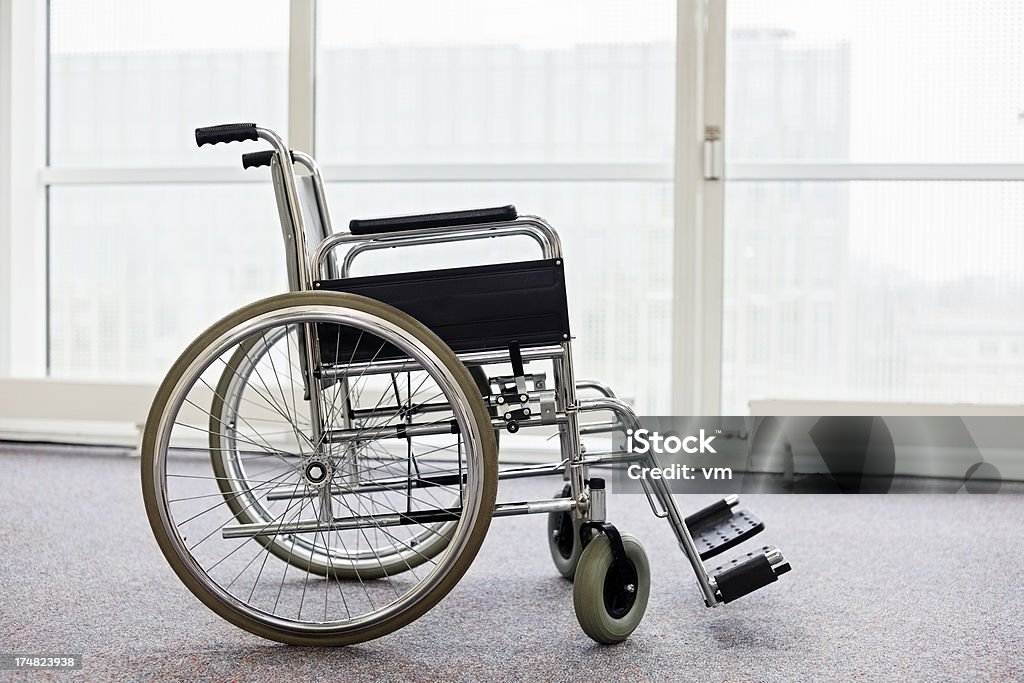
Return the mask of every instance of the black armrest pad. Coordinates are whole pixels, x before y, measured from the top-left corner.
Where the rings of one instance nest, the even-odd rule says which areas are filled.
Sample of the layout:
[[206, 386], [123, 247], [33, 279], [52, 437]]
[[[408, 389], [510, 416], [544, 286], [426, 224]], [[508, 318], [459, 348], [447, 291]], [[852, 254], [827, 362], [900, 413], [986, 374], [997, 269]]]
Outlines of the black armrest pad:
[[516, 220], [517, 212], [513, 204], [500, 207], [468, 210], [372, 219], [352, 219], [349, 225], [350, 233], [358, 235], [404, 231], [446, 226], [462, 226]]

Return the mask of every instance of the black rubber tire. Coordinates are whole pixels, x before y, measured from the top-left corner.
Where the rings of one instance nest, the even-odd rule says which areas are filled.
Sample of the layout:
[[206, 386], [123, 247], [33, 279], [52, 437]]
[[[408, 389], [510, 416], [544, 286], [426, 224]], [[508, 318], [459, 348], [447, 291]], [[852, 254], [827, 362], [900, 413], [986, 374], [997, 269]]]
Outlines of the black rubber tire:
[[[555, 512], [547, 514], [547, 537], [549, 549], [554, 565], [561, 576], [572, 582], [583, 548], [580, 531], [583, 521], [574, 519], [571, 512]], [[555, 494], [554, 498], [567, 498], [570, 494], [570, 489], [568, 485]], [[572, 542], [571, 547], [565, 538], [566, 534], [572, 534]]]
[[598, 643], [611, 644], [622, 642], [637, 628], [645, 613], [650, 591], [650, 566], [645, 552], [639, 541], [631, 535], [622, 534], [621, 538], [627, 557], [632, 564], [637, 576], [635, 587], [635, 599], [628, 612], [618, 617], [611, 616], [605, 604], [605, 583], [613, 558], [610, 540], [603, 534], [599, 534], [589, 542], [583, 552], [578, 565], [574, 582], [573, 599], [576, 616], [585, 633]]
[[[482, 397], [487, 397], [491, 395], [491, 389], [489, 380], [487, 375], [483, 368], [479, 366], [473, 366], [468, 369], [478, 388]], [[494, 431], [496, 446], [500, 449], [500, 443], [501, 429], [495, 429]]]
[[[141, 451], [141, 470], [144, 501], [148, 519], [161, 551], [179, 578], [192, 593], [222, 618], [258, 636], [284, 643], [313, 646], [340, 646], [362, 642], [386, 635], [414, 621], [439, 602], [457, 583], [468, 569], [482, 544], [492, 517], [497, 487], [497, 455], [490, 418], [483, 400], [472, 400], [479, 397], [478, 388], [468, 370], [446, 344], [425, 326], [401, 311], [376, 300], [346, 293], [324, 292], [293, 292], [257, 301], [230, 314], [207, 329], [185, 350], [171, 368], [158, 390], [148, 416]], [[267, 625], [231, 608], [193, 577], [177, 554], [175, 547], [161, 521], [156, 488], [157, 427], [173, 389], [190, 364], [214, 341], [247, 319], [270, 312], [303, 305], [334, 306], [358, 310], [383, 319], [414, 335], [446, 366], [469, 401], [471, 413], [480, 433], [482, 453], [482, 481], [481, 504], [473, 526], [469, 531], [465, 549], [434, 589], [407, 609], [385, 620], [372, 623], [360, 629], [339, 633], [312, 634]]]

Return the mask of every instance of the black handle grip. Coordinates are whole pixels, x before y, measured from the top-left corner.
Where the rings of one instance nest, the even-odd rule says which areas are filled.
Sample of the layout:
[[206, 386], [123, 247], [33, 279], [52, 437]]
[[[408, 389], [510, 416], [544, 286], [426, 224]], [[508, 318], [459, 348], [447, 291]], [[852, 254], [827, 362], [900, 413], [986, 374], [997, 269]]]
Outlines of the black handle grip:
[[265, 150], [256, 152], [246, 153], [242, 155], [242, 168], [246, 169], [265, 166], [269, 166], [271, 162], [272, 158], [275, 153], [273, 150]]
[[206, 144], [226, 143], [250, 140], [254, 141], [258, 139], [256, 123], [233, 123], [197, 128], [195, 132], [196, 144], [200, 147]]
[[[244, 169], [267, 166], [269, 166], [276, 151], [270, 150], [265, 150], [256, 152], [246, 153], [242, 155], [242, 165]], [[292, 159], [294, 163], [294, 156]]]

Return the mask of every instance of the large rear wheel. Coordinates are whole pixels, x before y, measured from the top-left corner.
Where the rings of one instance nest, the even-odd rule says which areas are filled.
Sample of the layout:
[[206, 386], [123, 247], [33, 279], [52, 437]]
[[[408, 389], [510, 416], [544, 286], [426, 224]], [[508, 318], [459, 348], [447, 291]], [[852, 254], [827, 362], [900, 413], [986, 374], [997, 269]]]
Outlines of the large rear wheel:
[[[489, 525], [496, 489], [496, 448], [490, 419], [473, 376], [442, 341], [411, 317], [380, 302], [348, 294], [301, 291], [257, 302], [217, 322], [184, 352], [158, 390], [143, 439], [143, 484], [147, 513], [161, 549], [180, 578], [204, 603], [228, 620], [258, 635], [293, 644], [337, 645], [358, 642], [386, 634], [421, 616], [451, 589], [470, 565]], [[314, 373], [306, 373], [306, 335], [315, 347]]]

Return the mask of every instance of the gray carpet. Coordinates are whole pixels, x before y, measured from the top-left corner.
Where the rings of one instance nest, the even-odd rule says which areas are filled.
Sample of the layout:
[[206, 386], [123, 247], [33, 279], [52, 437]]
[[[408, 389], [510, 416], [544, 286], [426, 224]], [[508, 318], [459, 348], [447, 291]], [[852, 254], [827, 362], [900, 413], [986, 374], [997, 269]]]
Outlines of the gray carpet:
[[[542, 516], [495, 520], [476, 563], [455, 590], [425, 617], [396, 633], [373, 642], [340, 649], [295, 648], [261, 640], [226, 623], [202, 605], [178, 582], [153, 541], [142, 506], [137, 461], [119, 450], [84, 450], [0, 444], [0, 653], [32, 651], [85, 654], [84, 670], [65, 675], [91, 680], [450, 680], [969, 681], [1024, 681], [1024, 499], [1020, 495], [750, 496], [744, 501], [765, 519], [769, 529], [756, 540], [780, 546], [795, 568], [774, 585], [728, 606], [706, 610], [665, 522], [652, 517], [642, 497], [611, 496], [609, 518], [644, 541], [653, 567], [652, 597], [645, 620], [627, 643], [612, 647], [597, 646], [580, 631], [572, 611], [571, 585], [557, 576], [548, 556]], [[498, 494], [506, 500], [548, 496], [559, 482], [543, 479], [504, 482]], [[711, 501], [679, 500], [687, 511]]]

